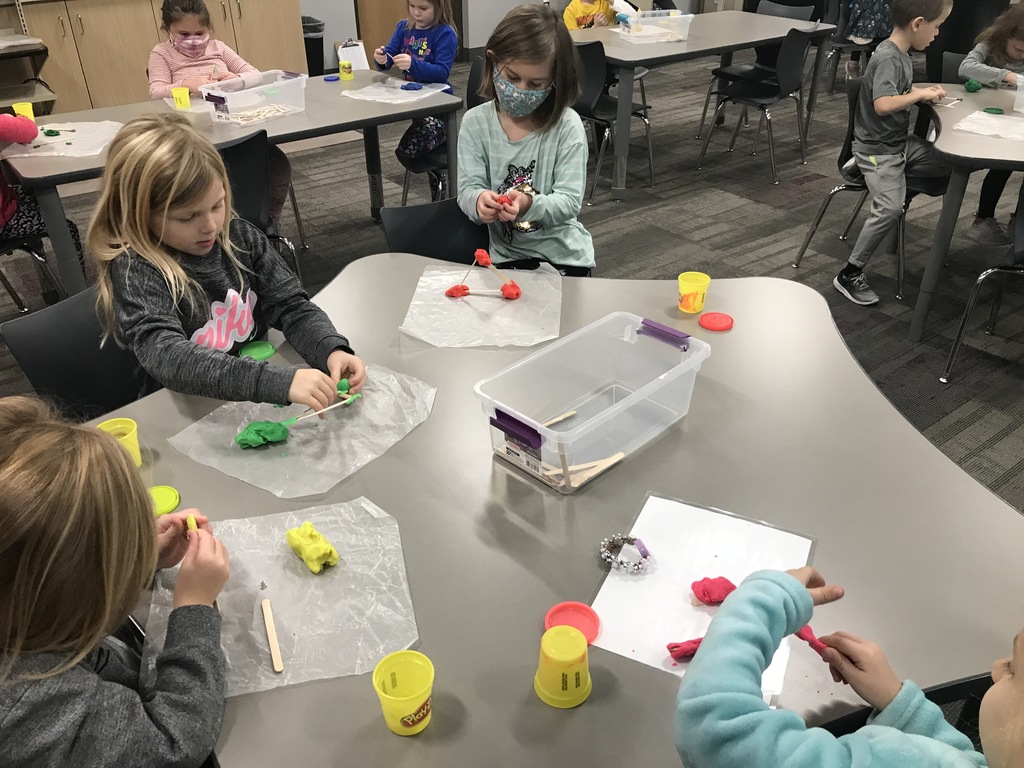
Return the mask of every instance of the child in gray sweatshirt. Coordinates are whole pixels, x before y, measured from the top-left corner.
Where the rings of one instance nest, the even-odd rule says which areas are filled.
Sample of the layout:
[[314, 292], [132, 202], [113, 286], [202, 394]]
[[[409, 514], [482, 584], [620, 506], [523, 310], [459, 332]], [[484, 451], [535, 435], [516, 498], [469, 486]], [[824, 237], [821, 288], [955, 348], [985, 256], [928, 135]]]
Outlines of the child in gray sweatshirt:
[[[207, 518], [193, 509], [154, 519], [150, 495], [129, 454], [105, 431], [60, 421], [36, 398], [12, 397], [0, 399], [0, 525], [0, 675], [0, 763], [6, 768], [199, 768], [210, 756], [218, 738], [224, 712], [226, 662], [220, 644], [221, 619], [213, 604], [230, 574], [225, 547], [212, 535]], [[128, 618], [128, 607], [135, 605], [158, 569], [180, 564], [165, 647], [157, 661], [155, 690], [144, 699], [140, 691], [138, 657], [107, 634]], [[199, 530], [187, 531], [186, 516], [194, 513]]]
[[[246, 221], [231, 218], [231, 191], [223, 161], [214, 146], [185, 119], [172, 113], [151, 115], [126, 123], [110, 145], [101, 196], [89, 227], [89, 250], [97, 265], [100, 312], [109, 333], [133, 351], [148, 374], [159, 383], [177, 391], [214, 398], [277, 403], [301, 403], [320, 411], [335, 399], [339, 380], [347, 377], [353, 394], [362, 389], [366, 367], [323, 311], [310, 301], [297, 279], [261, 231]], [[271, 327], [278, 328], [311, 368], [297, 368], [236, 356], [242, 345], [263, 335]]]

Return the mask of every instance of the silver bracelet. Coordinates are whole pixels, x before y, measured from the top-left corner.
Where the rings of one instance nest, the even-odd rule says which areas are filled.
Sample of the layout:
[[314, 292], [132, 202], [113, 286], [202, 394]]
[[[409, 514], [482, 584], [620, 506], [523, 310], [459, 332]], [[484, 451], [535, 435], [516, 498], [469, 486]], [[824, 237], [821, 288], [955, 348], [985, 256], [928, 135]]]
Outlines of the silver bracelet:
[[[600, 546], [600, 557], [607, 562], [614, 568], [636, 575], [645, 569], [651, 557], [651, 553], [639, 538], [622, 534], [617, 534], [611, 537], [603, 539]], [[622, 548], [626, 544], [635, 546], [640, 556], [639, 560], [635, 562], [618, 556]]]

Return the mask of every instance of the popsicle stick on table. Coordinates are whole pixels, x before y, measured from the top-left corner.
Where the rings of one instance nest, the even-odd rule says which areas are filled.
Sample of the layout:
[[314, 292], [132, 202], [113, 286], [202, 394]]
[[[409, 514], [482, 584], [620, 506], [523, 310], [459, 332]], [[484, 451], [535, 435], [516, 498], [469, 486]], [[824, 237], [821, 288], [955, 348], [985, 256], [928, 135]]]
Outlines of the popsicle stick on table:
[[284, 668], [277, 633], [272, 610], [270, 599], [263, 599], [261, 603], [262, 611], [265, 623], [273, 668], [276, 673], [282, 673]]

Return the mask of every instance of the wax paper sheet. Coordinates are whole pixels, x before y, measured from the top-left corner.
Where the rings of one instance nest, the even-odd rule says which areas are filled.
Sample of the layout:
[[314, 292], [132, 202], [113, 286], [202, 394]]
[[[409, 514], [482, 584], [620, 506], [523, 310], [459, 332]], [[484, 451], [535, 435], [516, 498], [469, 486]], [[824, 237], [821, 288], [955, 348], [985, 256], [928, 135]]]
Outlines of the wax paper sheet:
[[1011, 140], [1024, 141], [1024, 119], [1018, 116], [1010, 115], [997, 115], [989, 114], [979, 110], [972, 113], [954, 125], [955, 130], [990, 136], [996, 136]]
[[357, 89], [342, 91], [343, 95], [350, 98], [388, 103], [406, 103], [415, 101], [437, 93], [444, 92], [447, 87], [445, 83], [424, 83], [420, 89], [414, 90], [404, 90], [400, 87], [408, 82], [394, 77]]
[[[353, 501], [266, 516], [214, 522], [214, 531], [229, 552], [232, 576], [216, 602], [222, 617], [222, 645], [227, 661], [227, 696], [235, 696], [307, 681], [369, 672], [385, 654], [410, 647], [418, 636], [397, 521], [364, 497]], [[163, 647], [178, 568], [158, 572], [152, 597], [143, 660], [145, 687], [152, 691], [155, 681], [155, 661]], [[314, 575], [286, 544], [285, 532], [309, 520], [340, 553], [339, 564]], [[284, 667], [283, 674], [273, 671], [261, 603], [265, 598], [271, 601]]]
[[284, 408], [249, 402], [229, 402], [168, 440], [174, 448], [194, 460], [284, 498], [322, 494], [346, 477], [382, 454], [429, 417], [437, 389], [420, 380], [373, 364], [367, 366], [367, 378], [361, 397], [348, 406], [335, 408], [322, 419], [312, 417], [291, 425], [288, 442], [242, 450], [233, 439], [248, 424], [255, 421], [283, 421], [309, 412], [305, 406], [295, 405]]
[[[499, 290], [503, 282], [486, 267], [474, 267], [466, 278], [467, 266], [428, 266], [419, 281], [406, 316], [400, 328], [403, 332], [439, 347], [510, 346], [530, 346], [559, 336], [562, 293], [560, 273], [549, 265], [543, 264], [533, 271], [519, 270], [505, 273], [521, 287], [521, 298], [509, 301], [501, 297], [472, 294], [473, 290]], [[470, 286], [471, 294], [460, 298], [450, 298], [445, 295], [446, 290], [461, 281]]]
[[[67, 156], [80, 157], [100, 154], [115, 136], [123, 124], [113, 121], [101, 121], [78, 123], [47, 123], [39, 126], [39, 136], [29, 144], [13, 144], [4, 149], [0, 156], [7, 158], [23, 156], [37, 157], [46, 156]], [[49, 129], [61, 131], [58, 137], [45, 136], [43, 131]]]

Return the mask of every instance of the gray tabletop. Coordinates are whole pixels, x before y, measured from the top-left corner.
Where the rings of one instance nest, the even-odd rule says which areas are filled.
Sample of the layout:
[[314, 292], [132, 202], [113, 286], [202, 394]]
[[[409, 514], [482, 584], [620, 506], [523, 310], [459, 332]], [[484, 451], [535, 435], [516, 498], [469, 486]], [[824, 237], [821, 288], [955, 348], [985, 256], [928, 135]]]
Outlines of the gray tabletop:
[[[402, 739], [385, 730], [369, 675], [328, 680], [230, 699], [218, 752], [225, 766], [278, 765], [462, 766], [467, 765], [607, 765], [611, 754], [649, 766], [678, 766], [672, 738], [676, 677], [595, 648], [590, 657], [594, 693], [579, 710], [557, 711], [539, 702], [532, 689], [544, 612], [561, 599], [591, 601], [606, 574], [596, 551], [602, 536], [629, 529], [649, 490], [761, 520], [816, 538], [815, 563], [831, 579], [848, 587], [845, 600], [820, 611], [813, 624], [819, 634], [846, 628], [882, 642], [897, 672], [927, 685], [988, 669], [993, 659], [1005, 653], [1022, 617], [1013, 610], [1024, 590], [1018, 550], [1024, 526], [1021, 516], [945, 458], [887, 402], [848, 353], [821, 295], [800, 284], [768, 277], [712, 281], [706, 308], [732, 314], [737, 324], [728, 334], [708, 334], [677, 311], [674, 281], [564, 279], [562, 335], [618, 309], [632, 311], [705, 338], [713, 350], [698, 376], [688, 417], [665, 434], [572, 496], [563, 497], [492, 456], [486, 419], [471, 389], [474, 383], [531, 351], [527, 349], [436, 349], [397, 331], [427, 259], [390, 253], [364, 258], [348, 267], [316, 297], [364, 358], [415, 376], [439, 387], [431, 417], [408, 437], [322, 497], [285, 501], [190, 461], [170, 448], [165, 440], [219, 404], [162, 391], [118, 411], [139, 421], [148, 482], [177, 486], [185, 506], [198, 506], [214, 520], [273, 513], [365, 496], [399, 520], [422, 650], [436, 668], [433, 723], [418, 737]], [[849, 705], [851, 693], [834, 684], [814, 654], [793, 651], [780, 704], [817, 720]]]
[[[255, 131], [265, 129], [271, 144], [284, 143], [430, 115], [439, 115], [457, 111], [462, 105], [461, 98], [448, 94], [434, 94], [407, 104], [388, 104], [342, 97], [340, 92], [362, 87], [389, 78], [387, 74], [364, 70], [355, 72], [355, 79], [351, 81], [326, 82], [322, 77], [312, 77], [307, 81], [304, 111], [250, 126], [238, 127], [213, 123], [208, 119], [197, 121], [197, 127], [215, 144], [222, 144], [250, 135]], [[99, 176], [106, 160], [106, 150], [102, 154], [86, 157], [17, 157], [6, 160], [20, 182], [30, 187], [69, 183]], [[53, 115], [39, 121], [41, 126], [55, 122], [96, 122], [106, 120], [124, 123], [142, 115], [173, 110], [162, 99], [139, 103]]]
[[984, 168], [1024, 169], [1024, 142], [1000, 137], [954, 130], [955, 125], [973, 113], [991, 107], [1003, 109], [1005, 114], [1000, 118], [1005, 120], [1024, 121], [1024, 114], [1013, 111], [1016, 94], [1016, 90], [986, 88], [974, 93], [967, 92], [962, 85], [942, 84], [951, 98], [959, 98], [963, 100], [951, 107], [936, 106], [932, 108], [939, 128], [934, 147], [950, 161], [973, 170]]
[[[931, 108], [938, 129], [933, 148], [953, 166], [950, 181], [943, 199], [941, 212], [934, 231], [908, 335], [910, 341], [919, 342], [924, 338], [931, 301], [937, 289], [949, 251], [952, 235], [958, 219], [970, 174], [980, 169], [1024, 170], [1024, 142], [996, 136], [988, 136], [954, 129], [958, 122], [975, 112], [991, 107], [1002, 109], [1005, 113], [997, 119], [1020, 122], [1024, 115], [1013, 110], [1016, 90], [986, 88], [971, 94], [961, 85], [941, 84], [950, 97], [963, 99], [951, 107], [937, 106]], [[995, 249], [991, 263], [1003, 263], [1007, 260]], [[1024, 212], [1024, 198], [1018, 197], [1018, 213]]]
[[781, 41], [792, 28], [817, 32], [816, 37], [825, 37], [836, 29], [833, 25], [798, 20], [740, 11], [722, 11], [713, 13], [695, 15], [690, 25], [687, 39], [681, 42], [637, 44], [624, 41], [619, 33], [608, 27], [597, 27], [571, 31], [572, 39], [577, 43], [600, 41], [604, 46], [606, 57], [611, 64], [633, 64], [651, 66], [751, 48], [757, 45]]

